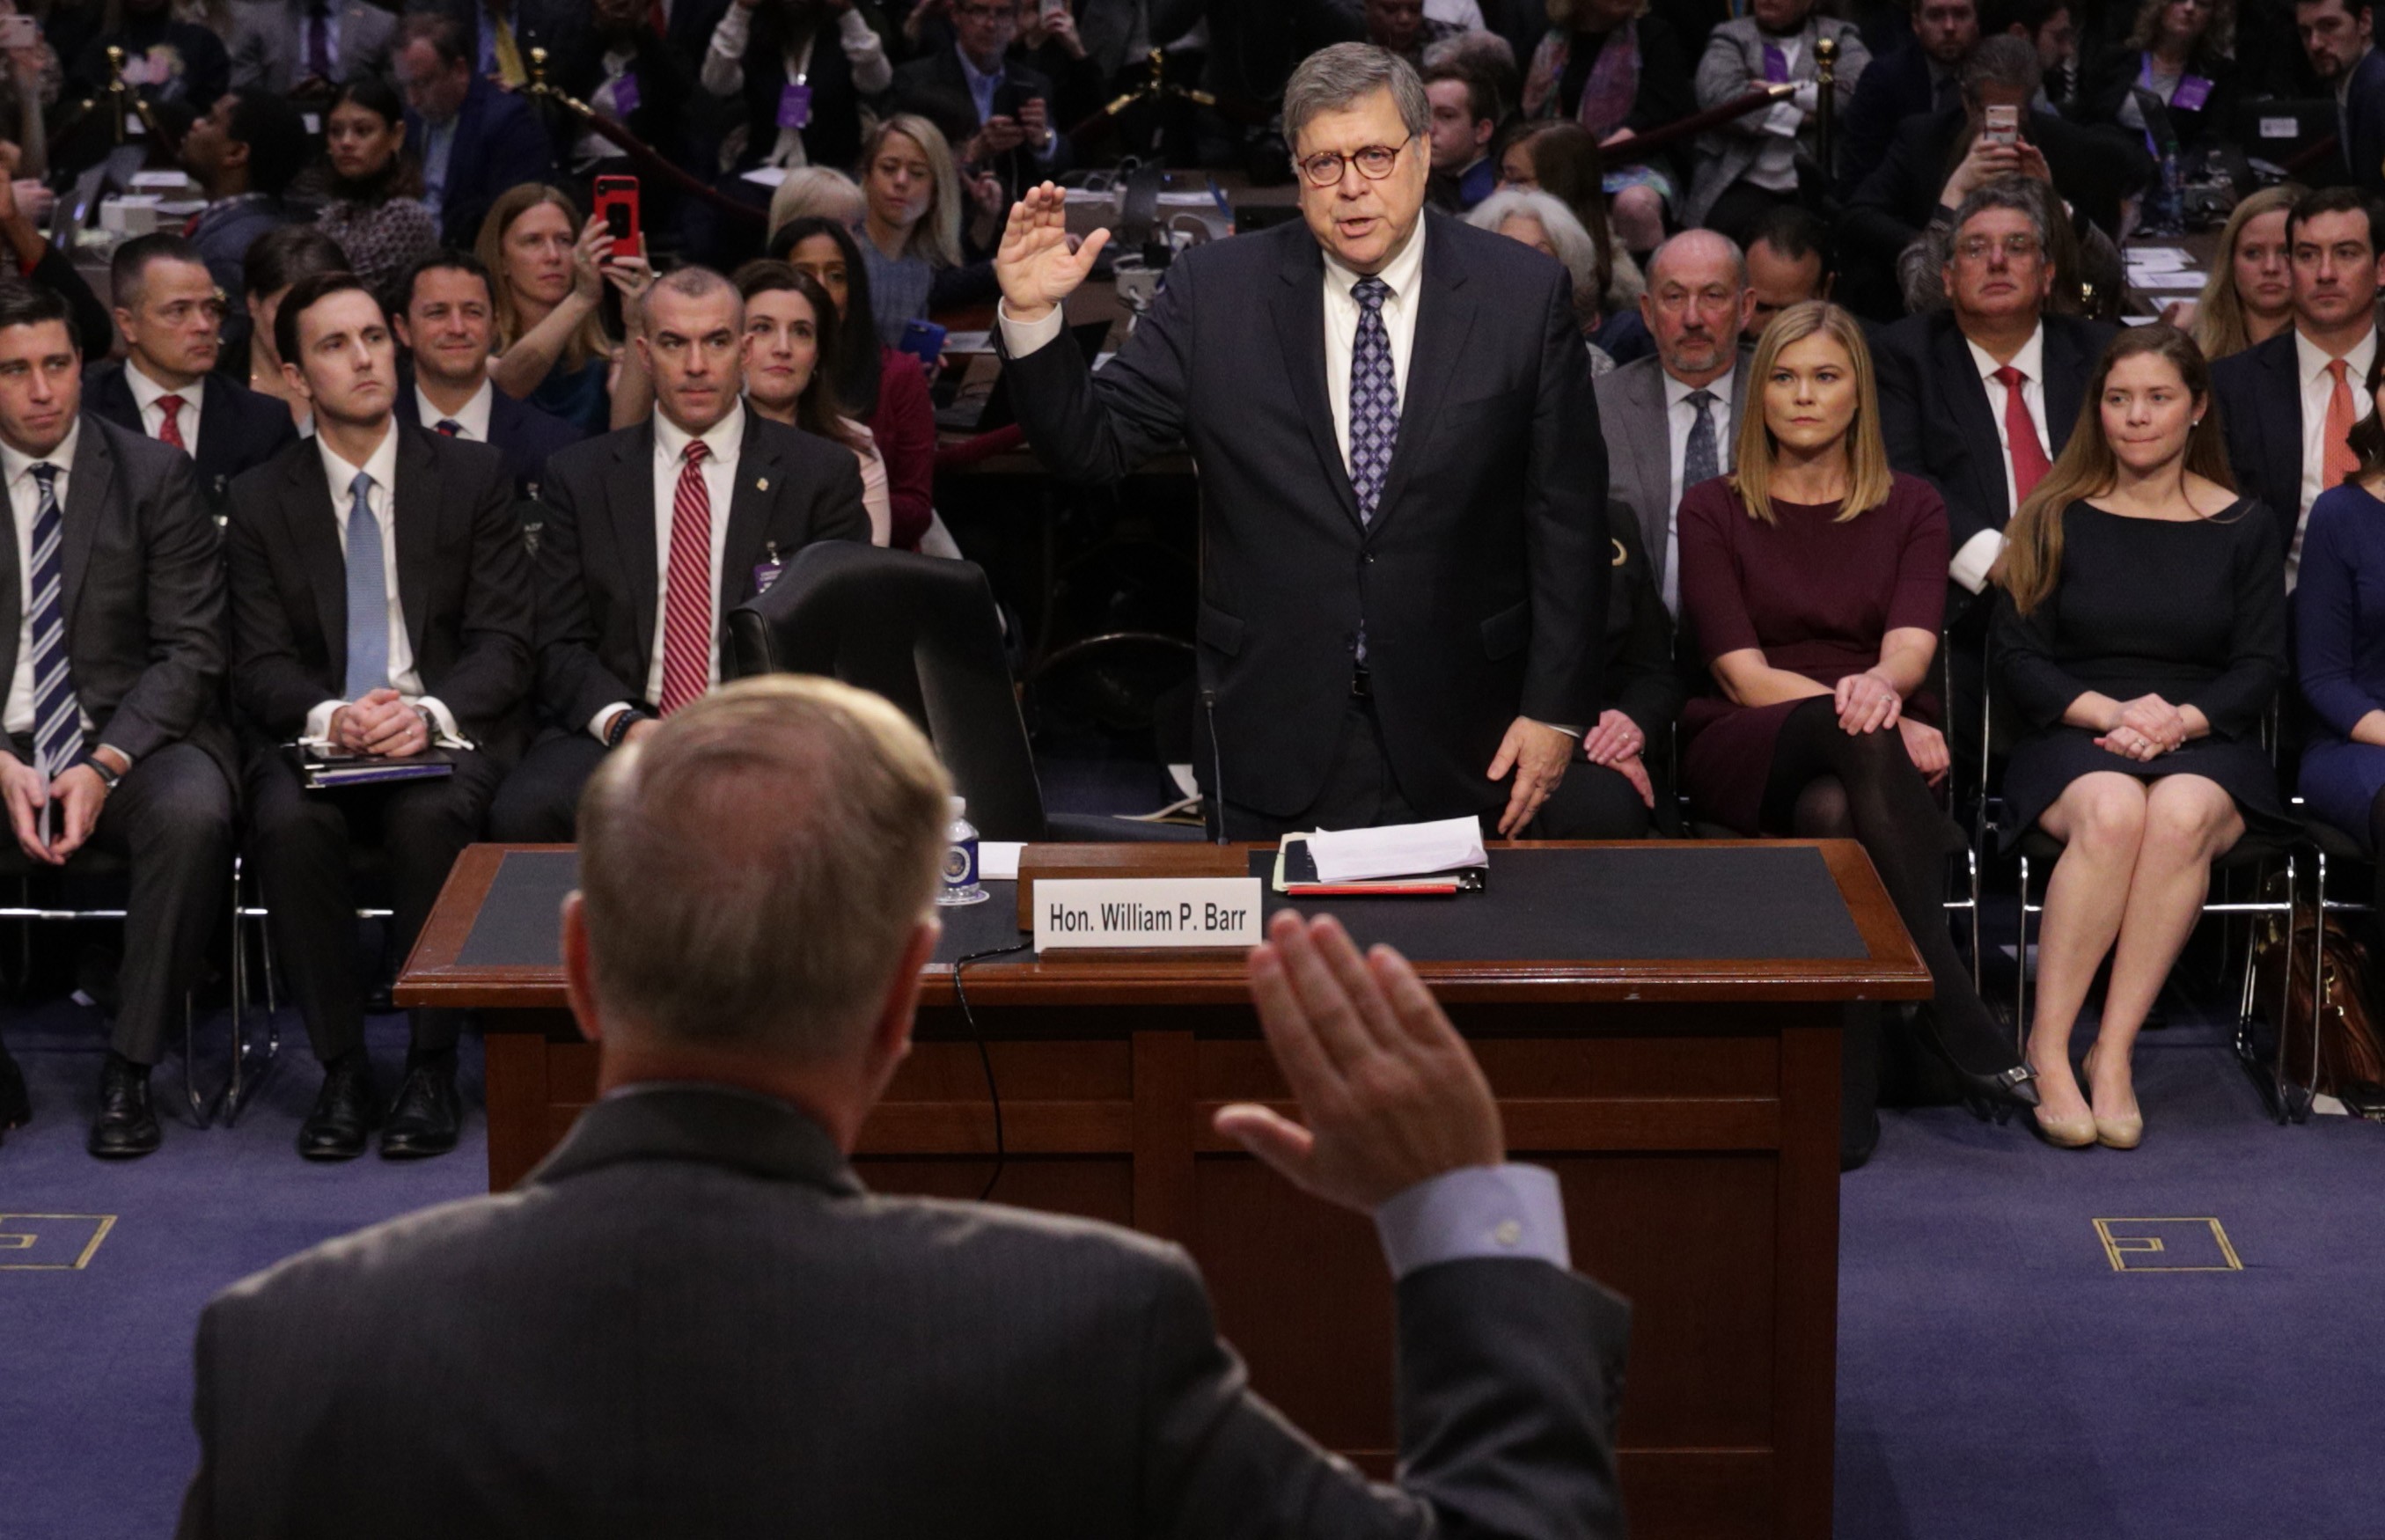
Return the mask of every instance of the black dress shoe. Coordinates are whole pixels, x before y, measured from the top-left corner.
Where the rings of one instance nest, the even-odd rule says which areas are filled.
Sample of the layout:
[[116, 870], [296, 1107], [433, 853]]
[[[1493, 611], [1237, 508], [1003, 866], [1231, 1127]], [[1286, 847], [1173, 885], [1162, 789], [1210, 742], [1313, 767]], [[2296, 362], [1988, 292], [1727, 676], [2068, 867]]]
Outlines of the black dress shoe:
[[161, 1131], [151, 1106], [149, 1088], [150, 1066], [136, 1064], [110, 1049], [103, 1071], [99, 1110], [87, 1141], [90, 1154], [104, 1158], [131, 1158], [154, 1153], [161, 1145]]
[[326, 1068], [324, 1081], [314, 1107], [299, 1131], [296, 1143], [299, 1153], [307, 1159], [325, 1161], [352, 1159], [364, 1154], [375, 1119], [376, 1100], [369, 1062], [360, 1047], [340, 1057]]
[[452, 1152], [458, 1141], [461, 1118], [460, 1099], [456, 1085], [456, 1056], [453, 1049], [410, 1055], [406, 1077], [393, 1104], [382, 1133], [381, 1154], [386, 1159], [421, 1158]]
[[19, 1067], [4, 1046], [0, 1046], [0, 1132], [21, 1126], [31, 1120], [31, 1105], [25, 1079]]
[[[1962, 1084], [1967, 1098], [1982, 1117], [1992, 1115], [1994, 1108], [2035, 1108], [2041, 1102], [2033, 1084], [2034, 1070], [2016, 1060], [1992, 1070], [1976, 1070], [1957, 1058], [1948, 1041], [1935, 1008], [1925, 1003], [1917, 1013], [1916, 1024], [1923, 1040], [1943, 1060]], [[2007, 1040], [2000, 1038], [1993, 1047], [2009, 1060], [2013, 1053]]]

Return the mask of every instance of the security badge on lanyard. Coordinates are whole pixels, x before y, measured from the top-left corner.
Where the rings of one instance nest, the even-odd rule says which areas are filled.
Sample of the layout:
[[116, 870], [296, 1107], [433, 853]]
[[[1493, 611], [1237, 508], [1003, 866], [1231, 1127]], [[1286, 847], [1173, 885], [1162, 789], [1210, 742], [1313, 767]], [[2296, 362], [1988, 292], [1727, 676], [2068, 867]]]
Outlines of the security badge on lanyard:
[[800, 131], [808, 125], [812, 106], [812, 91], [802, 76], [785, 85], [779, 104], [777, 122], [780, 127]]
[[775, 542], [768, 542], [766, 545], [766, 561], [753, 568], [753, 577], [756, 595], [766, 593], [782, 573], [784, 563], [778, 551]]

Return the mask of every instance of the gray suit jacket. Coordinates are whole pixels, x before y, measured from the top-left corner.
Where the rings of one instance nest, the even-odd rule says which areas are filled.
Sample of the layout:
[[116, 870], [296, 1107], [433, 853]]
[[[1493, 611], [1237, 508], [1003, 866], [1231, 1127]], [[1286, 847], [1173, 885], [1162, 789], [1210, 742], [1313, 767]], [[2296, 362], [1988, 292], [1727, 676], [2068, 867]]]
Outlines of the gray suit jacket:
[[[1766, 141], [1766, 110], [1755, 110], [1698, 137], [1692, 189], [1681, 212], [1684, 227], [1701, 225], [1721, 194], [1754, 166]], [[1700, 111], [1714, 108], [1760, 86], [1765, 78], [1764, 37], [1753, 17], [1725, 21], [1713, 31], [1695, 71], [1694, 85]], [[1801, 45], [1789, 72], [1792, 82], [1816, 80], [1813, 43], [1820, 36], [1832, 36], [1838, 48], [1834, 94], [1839, 120], [1843, 123], [1859, 79], [1870, 57], [1857, 27], [1846, 21], [1814, 15], [1797, 35]], [[1797, 131], [1798, 152], [1807, 155], [1817, 153], [1816, 115], [1808, 113]]]
[[[287, 94], [306, 73], [300, 40], [300, 25], [305, 7], [299, 0], [233, 0], [233, 26], [230, 43], [231, 84], [235, 88], [258, 88], [277, 94]], [[338, 7], [337, 65], [343, 79], [352, 81], [367, 73], [388, 75], [398, 19], [393, 12], [365, 0], [347, 0]]]
[[[65, 487], [61, 535], [62, 591], [69, 672], [80, 706], [94, 725], [85, 745], [111, 745], [137, 760], [187, 738], [210, 753], [236, 786], [238, 759], [221, 707], [226, 666], [225, 585], [217, 531], [196, 498], [193, 463], [186, 454], [85, 412]], [[0, 682], [14, 676], [22, 611], [16, 542], [0, 540]]]
[[[1660, 595], [1665, 589], [1668, 554], [1667, 532], [1676, 511], [1671, 499], [1670, 446], [1661, 361], [1653, 354], [1618, 368], [1594, 381], [1600, 422], [1607, 446], [1610, 524], [1627, 511], [1637, 520], [1654, 582]], [[1745, 406], [1752, 353], [1742, 346], [1733, 379], [1729, 423], [1734, 436]], [[1724, 463], [1731, 461], [1729, 443], [1717, 444]]]
[[1378, 1487], [1317, 1448], [1249, 1391], [1240, 1361], [1216, 1336], [1199, 1274], [1178, 1248], [1093, 1222], [955, 1202], [876, 1196], [864, 1191], [818, 1126], [783, 1104], [728, 1088], [669, 1085], [598, 1102], [521, 1189], [423, 1211], [325, 1245], [232, 1287], [206, 1308], [197, 1331], [195, 1416], [203, 1454], [181, 1517], [182, 1536], [716, 1536], [799, 1533], [847, 1540], [1104, 1535], [1620, 1536], [1611, 1448], [1627, 1308], [1589, 1281], [1533, 1260], [1461, 1260], [1418, 1270], [1398, 1286], [1403, 1486]]

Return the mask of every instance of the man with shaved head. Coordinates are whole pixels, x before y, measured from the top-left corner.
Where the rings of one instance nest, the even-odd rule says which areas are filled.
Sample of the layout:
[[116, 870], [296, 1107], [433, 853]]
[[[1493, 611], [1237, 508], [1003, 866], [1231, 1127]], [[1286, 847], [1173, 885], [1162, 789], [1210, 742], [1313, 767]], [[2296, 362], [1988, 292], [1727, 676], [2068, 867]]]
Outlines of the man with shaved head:
[[[570, 841], [581, 786], [606, 755], [718, 684], [726, 612], [757, 594], [765, 563], [785, 561], [816, 539], [870, 540], [856, 462], [848, 449], [748, 412], [742, 404], [743, 299], [720, 273], [692, 266], [657, 279], [643, 306], [643, 327], [633, 341], [652, 377], [656, 403], [650, 420], [572, 446], [550, 458], [543, 485], [545, 519], [536, 559], [539, 736], [500, 789], [490, 816], [492, 836], [507, 842]], [[652, 531], [651, 545], [623, 533]]]
[[1607, 446], [1610, 473], [1610, 519], [1635, 514], [1667, 607], [1679, 612], [1677, 512], [1684, 490], [1732, 470], [1732, 444], [1747, 388], [1740, 356], [1754, 304], [1743, 256], [1734, 242], [1710, 230], [1691, 229], [1671, 237], [1650, 257], [1641, 310], [1658, 352], [1617, 369], [1595, 382], [1600, 419]]

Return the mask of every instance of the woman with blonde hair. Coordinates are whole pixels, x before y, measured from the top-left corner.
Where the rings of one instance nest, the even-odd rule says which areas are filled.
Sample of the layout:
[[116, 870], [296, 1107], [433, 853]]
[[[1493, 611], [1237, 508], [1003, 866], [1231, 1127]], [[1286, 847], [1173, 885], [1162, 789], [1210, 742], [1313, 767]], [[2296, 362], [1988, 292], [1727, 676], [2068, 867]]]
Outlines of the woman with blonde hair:
[[2214, 362], [2244, 350], [2286, 330], [2292, 322], [2292, 282], [2288, 215], [2305, 190], [2291, 182], [2255, 192], [2240, 202], [2228, 219], [2215, 249], [2216, 256], [2200, 294], [2191, 307], [2177, 307], [2191, 316], [2165, 316], [2172, 325], [2183, 325], [2207, 361]]
[[1976, 1100], [2034, 1105], [2029, 1075], [1979, 998], [1955, 949], [1943, 913], [1948, 822], [1930, 789], [1951, 765], [1927, 688], [1942, 618], [1949, 534], [1943, 502], [1928, 482], [1891, 471], [1881, 434], [1873, 367], [1859, 324], [1838, 306], [1809, 300], [1783, 309], [1762, 333], [1750, 364], [1748, 407], [1738, 428], [1733, 473], [1686, 489], [1679, 511], [1680, 595], [1686, 629], [1697, 638], [1717, 690], [1684, 709], [1681, 780], [1703, 816], [1746, 834], [1856, 838], [1868, 853], [1931, 972], [1935, 994], [1923, 1017], [1925, 1037], [1956, 1070]]
[[[2257, 732], [2284, 676], [2287, 603], [2279, 522], [2256, 499], [2236, 495], [2204, 358], [2183, 332], [2155, 325], [2123, 333], [2104, 352], [2067, 446], [2014, 517], [1992, 579], [2001, 587], [1992, 633], [1992, 666], [2029, 732], [2012, 749], [2004, 785], [2006, 844], [2034, 825], [2064, 845], [2044, 897], [2028, 1058], [2043, 1094], [2035, 1127], [2056, 1146], [2134, 1147], [2143, 1132], [2129, 1066], [2133, 1041], [2202, 910], [2211, 863], [2248, 831], [2295, 838]], [[2113, 965], [2082, 1096], [2068, 1057], [2074, 1021], [2106, 954]]]
[[805, 166], [791, 170], [771, 197], [767, 223], [768, 236], [773, 238], [794, 219], [811, 217], [829, 218], [848, 228], [859, 223], [865, 215], [865, 202], [860, 188], [847, 174], [830, 167]]
[[928, 317], [930, 293], [940, 272], [960, 267], [963, 199], [958, 172], [948, 141], [930, 120], [914, 114], [897, 113], [882, 120], [865, 137], [861, 163], [864, 206], [859, 245], [868, 272], [880, 334], [888, 345], [900, 345], [907, 322]]
[[499, 390], [571, 422], [590, 436], [643, 420], [652, 406], [651, 385], [635, 348], [620, 346], [606, 331], [601, 307], [607, 281], [620, 293], [624, 329], [637, 329], [642, 300], [654, 277], [643, 257], [616, 258], [605, 219], [591, 217], [583, 225], [570, 194], [554, 186], [526, 182], [502, 193], [484, 218], [475, 253], [494, 277], [495, 359], [490, 372]]

